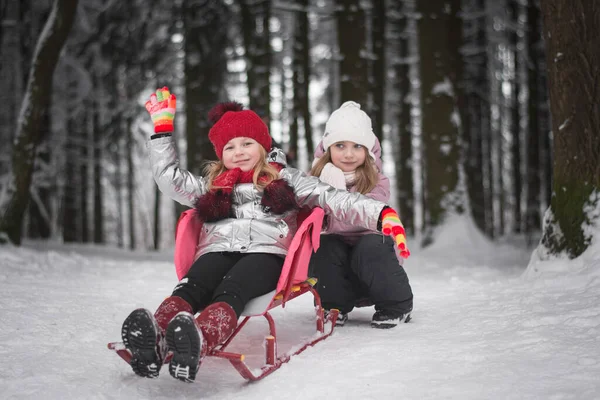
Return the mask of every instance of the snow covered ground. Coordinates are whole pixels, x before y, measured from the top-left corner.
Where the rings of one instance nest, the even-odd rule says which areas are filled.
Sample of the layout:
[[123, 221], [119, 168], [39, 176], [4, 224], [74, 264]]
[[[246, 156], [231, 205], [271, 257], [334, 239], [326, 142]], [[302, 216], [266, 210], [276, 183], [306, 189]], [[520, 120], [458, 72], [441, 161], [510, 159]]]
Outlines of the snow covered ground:
[[[206, 360], [194, 385], [173, 380], [165, 368], [157, 380], [137, 378], [123, 361], [105, 347], [109, 341], [119, 340], [121, 322], [133, 308], [143, 306], [153, 309], [169, 294], [176, 281], [170, 253], [134, 253], [103, 247], [57, 245], [49, 243], [26, 243], [22, 248], [0, 247], [0, 353], [4, 366], [0, 371], [0, 399], [367, 399], [600, 399], [600, 247], [597, 243], [578, 260], [528, 264], [532, 250], [489, 243], [462, 220], [447, 226], [441, 236], [447, 239], [424, 251], [412, 248], [413, 255], [406, 266], [415, 294], [413, 321], [391, 330], [370, 329], [371, 308], [358, 309], [350, 314], [350, 322], [325, 341], [299, 355], [269, 377], [248, 385], [225, 360]], [[305, 295], [274, 313], [280, 325], [280, 351], [313, 333], [312, 297]], [[266, 331], [265, 321], [257, 318], [232, 349], [248, 351], [248, 361], [258, 366], [263, 358], [262, 339]]]

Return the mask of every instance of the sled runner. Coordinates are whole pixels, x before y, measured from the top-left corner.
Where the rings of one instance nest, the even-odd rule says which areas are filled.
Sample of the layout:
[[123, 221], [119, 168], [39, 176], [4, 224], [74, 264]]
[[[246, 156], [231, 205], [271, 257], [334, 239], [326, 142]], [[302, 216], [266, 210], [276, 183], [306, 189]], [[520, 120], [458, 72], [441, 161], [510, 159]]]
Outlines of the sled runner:
[[[338, 311], [333, 309], [325, 320], [320, 298], [313, 286], [316, 281], [307, 278], [309, 261], [312, 253], [318, 249], [324, 211], [318, 207], [308, 211], [302, 210], [298, 217], [299, 228], [291, 243], [276, 289], [269, 293], [251, 300], [246, 306], [236, 329], [226, 342], [209, 352], [207, 356], [225, 359], [247, 380], [254, 381], [261, 379], [276, 370], [293, 356], [299, 353], [330, 336], [333, 332], [337, 318]], [[276, 324], [269, 310], [280, 306], [284, 308], [287, 302], [308, 292], [313, 293], [316, 316], [316, 332], [308, 341], [295, 346], [288, 353], [278, 354]], [[269, 333], [265, 338], [265, 364], [258, 370], [252, 371], [245, 362], [243, 354], [227, 352], [226, 348], [243, 329], [250, 318], [262, 316], [268, 321]], [[202, 224], [193, 216], [193, 210], [188, 210], [182, 214], [177, 226], [175, 256], [176, 271], [179, 279], [183, 277], [193, 262], [193, 253], [198, 230]], [[108, 343], [108, 348], [114, 351], [129, 364], [132, 355], [122, 342]], [[168, 364], [171, 357], [169, 352], [163, 363]], [[328, 328], [325, 332], [326, 324]]]

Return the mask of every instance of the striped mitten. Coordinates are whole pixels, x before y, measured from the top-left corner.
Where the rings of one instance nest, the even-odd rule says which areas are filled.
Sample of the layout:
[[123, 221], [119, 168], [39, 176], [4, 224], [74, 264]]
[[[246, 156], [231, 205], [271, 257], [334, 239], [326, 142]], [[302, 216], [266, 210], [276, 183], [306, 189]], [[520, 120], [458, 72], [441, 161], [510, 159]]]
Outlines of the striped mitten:
[[381, 212], [382, 229], [382, 233], [393, 238], [396, 245], [395, 248], [398, 255], [405, 259], [410, 256], [410, 252], [407, 247], [405, 230], [399, 217], [395, 210], [388, 207]]

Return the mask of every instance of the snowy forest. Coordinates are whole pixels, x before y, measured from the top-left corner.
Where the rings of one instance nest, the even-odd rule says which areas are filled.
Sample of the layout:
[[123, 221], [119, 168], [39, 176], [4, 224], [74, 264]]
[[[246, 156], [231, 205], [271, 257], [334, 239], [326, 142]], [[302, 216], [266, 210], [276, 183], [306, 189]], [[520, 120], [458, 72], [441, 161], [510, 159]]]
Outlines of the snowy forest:
[[[593, 400], [600, 398], [600, 28], [600, 0], [0, 0], [0, 311], [0, 353], [6, 367], [0, 370], [0, 397], [7, 399], [335, 399], [438, 399]], [[307, 173], [329, 117], [344, 101], [356, 101], [368, 113], [383, 149], [383, 168], [391, 183], [391, 206], [400, 212], [411, 254], [403, 265], [415, 297], [410, 321], [389, 329], [371, 329], [375, 306], [356, 306], [330, 337], [291, 359], [277, 371], [256, 383], [247, 383], [225, 359], [206, 357], [193, 384], [173, 379], [165, 367], [157, 379], [141, 378], [106, 345], [122, 339], [123, 320], [136, 308], [155, 309], [180, 282], [173, 268], [175, 227], [183, 208], [156, 189], [146, 147], [154, 128], [144, 104], [156, 89], [166, 86], [178, 97], [174, 136], [182, 166], [200, 175], [205, 162], [217, 158], [208, 137], [208, 111], [219, 102], [235, 100], [260, 114], [290, 164]], [[263, 368], [271, 324], [277, 322], [277, 354], [287, 356], [315, 339], [315, 296], [303, 295], [269, 313], [273, 319], [252, 318], [230, 346], [255, 372]]]
[[500, 241], [516, 237], [531, 245], [539, 242], [549, 254], [564, 253], [574, 259], [590, 245], [600, 212], [600, 61], [600, 6], [595, 0], [227, 0], [123, 1], [107, 0], [0, 0], [0, 90], [4, 93], [0, 113], [0, 241], [19, 245], [23, 239], [46, 239], [66, 243], [106, 244], [127, 249], [161, 249], [172, 246], [174, 226], [181, 208], [158, 192], [150, 174], [145, 145], [153, 126], [142, 104], [157, 87], [168, 86], [180, 101], [175, 126], [183, 166], [200, 174], [204, 161], [216, 159], [208, 138], [207, 111], [219, 101], [236, 100], [259, 113], [269, 124], [273, 138], [284, 148], [291, 164], [307, 171], [329, 114], [346, 100], [358, 101], [372, 118], [375, 133], [383, 143], [385, 171], [394, 184], [392, 205], [398, 209], [411, 241], [425, 247], [436, 242], [437, 228], [454, 215], [466, 216], [490, 239]]

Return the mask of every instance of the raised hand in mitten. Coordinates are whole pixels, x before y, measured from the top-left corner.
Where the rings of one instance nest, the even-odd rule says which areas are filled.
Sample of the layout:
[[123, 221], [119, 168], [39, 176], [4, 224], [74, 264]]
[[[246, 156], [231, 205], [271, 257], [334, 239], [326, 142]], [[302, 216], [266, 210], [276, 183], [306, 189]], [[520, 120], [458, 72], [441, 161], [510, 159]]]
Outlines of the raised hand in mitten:
[[336, 189], [345, 190], [347, 189], [346, 184], [345, 176], [342, 170], [337, 167], [331, 163], [327, 163], [323, 168], [319, 177], [320, 180], [336, 188]]
[[155, 133], [173, 132], [174, 129], [173, 122], [176, 109], [176, 96], [170, 93], [168, 87], [163, 87], [150, 96], [150, 99], [144, 104], [151, 117], [154, 127]]
[[399, 256], [406, 259], [410, 256], [406, 241], [405, 230], [399, 217], [395, 210], [388, 207], [381, 212], [382, 232], [385, 235], [391, 236], [394, 240], [395, 246], [394, 245], [396, 251]]

